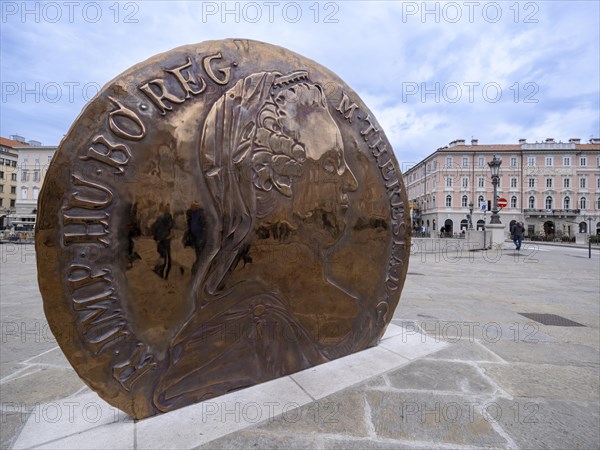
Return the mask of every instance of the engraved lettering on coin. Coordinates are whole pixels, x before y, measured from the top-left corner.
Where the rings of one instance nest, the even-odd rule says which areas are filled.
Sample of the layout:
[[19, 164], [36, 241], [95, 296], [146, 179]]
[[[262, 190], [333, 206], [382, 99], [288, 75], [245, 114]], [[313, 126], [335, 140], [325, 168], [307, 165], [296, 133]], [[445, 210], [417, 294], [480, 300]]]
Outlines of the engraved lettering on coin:
[[61, 347], [81, 378], [107, 401], [138, 419], [162, 413], [321, 364], [377, 344], [396, 310], [407, 269], [410, 244], [406, 195], [394, 152], [372, 113], [343, 81], [319, 64], [279, 47], [253, 41], [223, 40], [178, 48], [141, 63], [114, 79], [86, 106], [59, 147], [42, 191], [36, 240], [40, 287], [49, 324]]

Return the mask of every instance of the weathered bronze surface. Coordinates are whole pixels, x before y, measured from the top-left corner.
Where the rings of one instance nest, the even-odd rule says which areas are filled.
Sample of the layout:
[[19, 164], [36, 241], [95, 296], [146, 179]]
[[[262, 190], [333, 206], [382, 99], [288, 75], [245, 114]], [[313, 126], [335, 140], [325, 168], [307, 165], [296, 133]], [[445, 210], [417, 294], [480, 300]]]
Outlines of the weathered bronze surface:
[[291, 373], [376, 345], [393, 315], [404, 281], [409, 258], [408, 207], [401, 175], [391, 147], [375, 118], [355, 93], [333, 73], [314, 62], [282, 48], [248, 40], [222, 40], [178, 48], [139, 64], [114, 79], [86, 106], [62, 142], [48, 172], [41, 195], [36, 240], [40, 287], [49, 324], [61, 347], [80, 377], [108, 402], [136, 418], [147, 417]]

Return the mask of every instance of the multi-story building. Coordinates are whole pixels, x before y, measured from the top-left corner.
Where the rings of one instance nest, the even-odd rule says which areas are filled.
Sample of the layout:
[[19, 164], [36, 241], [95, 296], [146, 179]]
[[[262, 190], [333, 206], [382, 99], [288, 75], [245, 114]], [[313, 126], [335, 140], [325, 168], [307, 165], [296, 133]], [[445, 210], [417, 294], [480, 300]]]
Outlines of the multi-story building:
[[551, 138], [539, 143], [529, 143], [523, 138], [516, 144], [481, 145], [474, 138], [469, 146], [464, 140], [455, 140], [447, 146], [440, 148], [404, 173], [404, 179], [410, 203], [413, 229], [430, 231], [459, 233], [468, 227], [469, 204], [473, 204], [473, 227], [481, 230], [489, 220], [490, 212], [484, 213], [480, 205], [492, 200], [493, 189], [489, 164], [495, 154], [502, 159], [497, 197], [506, 199], [508, 204], [500, 212], [500, 218], [508, 233], [514, 221], [524, 221], [527, 235], [543, 235], [574, 236], [578, 233], [588, 233], [590, 225], [592, 233], [600, 234], [600, 138], [591, 138], [588, 143], [581, 143], [581, 139], [571, 139], [567, 142], [557, 142]]
[[55, 146], [42, 146], [39, 142], [29, 141], [29, 145], [26, 146], [16, 147], [18, 154], [17, 192], [15, 217], [12, 223], [17, 231], [28, 231], [33, 230], [36, 221], [38, 197], [50, 162], [57, 149]]
[[15, 140], [0, 137], [0, 229], [8, 227], [11, 220], [11, 215], [15, 214], [16, 208], [18, 167], [18, 154], [14, 147], [23, 146], [23, 143]]

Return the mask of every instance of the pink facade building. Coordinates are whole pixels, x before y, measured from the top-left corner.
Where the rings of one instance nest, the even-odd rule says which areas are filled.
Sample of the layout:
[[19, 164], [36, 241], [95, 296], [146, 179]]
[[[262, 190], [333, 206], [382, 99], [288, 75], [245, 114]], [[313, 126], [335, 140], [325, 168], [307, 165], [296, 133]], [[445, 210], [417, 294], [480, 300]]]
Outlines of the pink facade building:
[[574, 236], [578, 233], [600, 234], [600, 138], [591, 138], [588, 143], [581, 143], [581, 139], [571, 139], [567, 142], [558, 142], [553, 139], [547, 139], [543, 142], [529, 143], [524, 139], [515, 144], [480, 145], [475, 138], [467, 145], [464, 140], [455, 140], [445, 147], [440, 148], [404, 173], [404, 178], [410, 204], [413, 229], [432, 233], [441, 232], [460, 233], [469, 226], [468, 217], [471, 203], [473, 208], [472, 221], [473, 227], [480, 229], [489, 222], [490, 212], [484, 214], [482, 204], [487, 205], [493, 199], [493, 189], [490, 169], [488, 165], [494, 155], [502, 159], [498, 197], [508, 200], [507, 205], [500, 212], [500, 219], [508, 233], [514, 221], [524, 221], [527, 236], [539, 235]]

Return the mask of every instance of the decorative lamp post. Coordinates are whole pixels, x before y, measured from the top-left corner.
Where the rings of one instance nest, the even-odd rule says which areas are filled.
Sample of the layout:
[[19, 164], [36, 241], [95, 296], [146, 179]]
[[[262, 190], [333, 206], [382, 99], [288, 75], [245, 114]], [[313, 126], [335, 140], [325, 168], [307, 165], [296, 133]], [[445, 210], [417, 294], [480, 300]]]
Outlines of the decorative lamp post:
[[587, 216], [586, 219], [588, 222], [588, 244], [589, 258], [591, 258], [591, 251], [592, 231], [592, 221], [594, 218], [594, 216]]
[[500, 171], [500, 167], [502, 163], [502, 160], [494, 155], [492, 160], [488, 164], [490, 168], [492, 175], [493, 192], [492, 213], [490, 224], [501, 224], [500, 218], [498, 214], [497, 188], [499, 183]]

